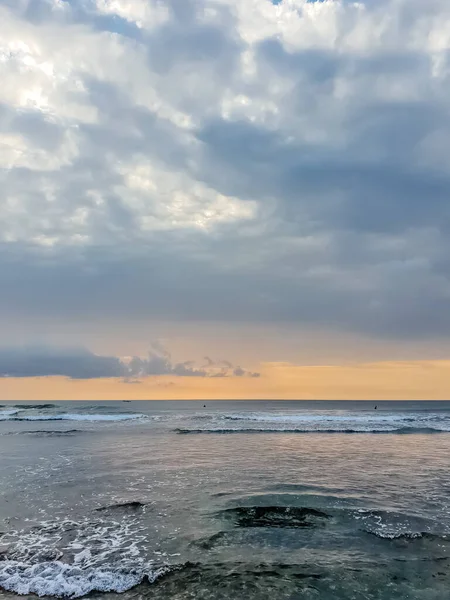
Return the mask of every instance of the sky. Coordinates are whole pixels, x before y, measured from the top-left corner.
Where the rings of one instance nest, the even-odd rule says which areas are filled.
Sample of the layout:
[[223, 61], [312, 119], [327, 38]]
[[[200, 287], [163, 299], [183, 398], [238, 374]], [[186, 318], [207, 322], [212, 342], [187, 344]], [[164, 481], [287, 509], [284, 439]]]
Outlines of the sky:
[[62, 398], [450, 398], [450, 3], [446, 0], [117, 0], [0, 0], [0, 399]]

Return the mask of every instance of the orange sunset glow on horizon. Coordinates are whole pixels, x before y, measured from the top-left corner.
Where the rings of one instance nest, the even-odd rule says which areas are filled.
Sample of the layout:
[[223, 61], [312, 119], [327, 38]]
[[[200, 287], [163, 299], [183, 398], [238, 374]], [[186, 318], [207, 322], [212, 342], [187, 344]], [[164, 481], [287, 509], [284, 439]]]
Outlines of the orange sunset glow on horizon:
[[4, 378], [0, 380], [0, 399], [7, 400], [164, 400], [183, 399], [187, 400], [250, 399], [365, 400], [446, 400], [449, 396], [450, 361], [412, 361], [405, 362], [365, 363], [344, 365], [297, 366], [286, 363], [263, 364], [259, 378], [226, 378], [159, 375], [127, 381], [119, 378], [73, 379], [57, 377]]

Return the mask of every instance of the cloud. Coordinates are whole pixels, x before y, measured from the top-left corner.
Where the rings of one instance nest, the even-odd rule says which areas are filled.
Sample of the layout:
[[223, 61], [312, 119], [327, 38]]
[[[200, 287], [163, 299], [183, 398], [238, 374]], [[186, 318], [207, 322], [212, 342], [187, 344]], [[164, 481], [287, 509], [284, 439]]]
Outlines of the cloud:
[[235, 367], [228, 361], [215, 361], [209, 357], [204, 357], [208, 364], [201, 366], [196, 366], [195, 361], [173, 362], [170, 354], [160, 341], [156, 341], [151, 344], [149, 353], [147, 358], [133, 357], [127, 364], [129, 376], [140, 378], [155, 375], [172, 375], [186, 377], [239, 377], [254, 376], [255, 374], [240, 367]]
[[[227, 0], [80, 0], [0, 0], [0, 181], [2, 196], [0, 203], [0, 319], [18, 321], [25, 315], [38, 319], [60, 317], [67, 320], [136, 318], [182, 321], [285, 322], [360, 332], [374, 337], [450, 337], [449, 153], [450, 149], [450, 5], [447, 0], [311, 1]], [[199, 376], [206, 367], [175, 363], [157, 353], [139, 363], [140, 370]]]
[[96, 355], [84, 349], [66, 349], [35, 346], [37, 347], [5, 348], [0, 348], [0, 377], [28, 377], [63, 376], [75, 379], [87, 379], [107, 377], [120, 377], [126, 375], [126, 370], [120, 360], [116, 357]]
[[239, 367], [235, 368], [230, 363], [230, 369], [219, 368], [217, 364], [212, 361], [208, 368], [196, 367], [194, 361], [187, 361], [179, 363], [173, 363], [169, 353], [158, 340], [152, 343], [147, 359], [135, 356], [128, 359], [112, 356], [103, 356], [95, 354], [84, 348], [65, 348], [45, 346], [24, 346], [20, 347], [0, 348], [0, 377], [36, 377], [61, 376], [74, 379], [121, 378], [128, 383], [139, 383], [140, 379], [151, 376], [168, 375], [183, 377], [237, 377], [252, 376], [256, 375]]

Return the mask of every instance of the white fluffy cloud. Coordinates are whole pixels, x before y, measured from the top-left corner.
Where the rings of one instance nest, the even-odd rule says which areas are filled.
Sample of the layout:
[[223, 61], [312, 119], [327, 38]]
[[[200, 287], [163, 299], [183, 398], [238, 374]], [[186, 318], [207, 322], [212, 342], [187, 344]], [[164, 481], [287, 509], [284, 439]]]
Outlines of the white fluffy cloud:
[[450, 268], [448, 257], [450, 166], [450, 5], [447, 0], [323, 0], [166, 0], [0, 0], [0, 276], [4, 286], [0, 309], [5, 316], [60, 314], [72, 320], [89, 313], [184, 319], [283, 320], [330, 325], [377, 335], [450, 335]]

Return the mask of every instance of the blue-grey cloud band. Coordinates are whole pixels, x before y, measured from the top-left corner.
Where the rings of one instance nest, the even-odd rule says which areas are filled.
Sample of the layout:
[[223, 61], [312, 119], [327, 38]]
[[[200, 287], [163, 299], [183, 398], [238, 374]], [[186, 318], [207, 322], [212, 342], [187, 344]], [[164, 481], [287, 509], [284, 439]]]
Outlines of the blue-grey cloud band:
[[259, 373], [249, 371], [238, 366], [235, 367], [227, 361], [216, 362], [211, 360], [207, 366], [196, 366], [195, 361], [173, 362], [168, 352], [159, 345], [152, 345], [146, 358], [134, 356], [127, 359], [111, 356], [104, 356], [95, 354], [84, 348], [65, 348], [46, 346], [36, 346], [6, 347], [0, 348], [0, 377], [42, 377], [59, 376], [75, 379], [122, 378], [127, 381], [134, 381], [150, 376], [167, 375], [185, 377], [259, 377]]

